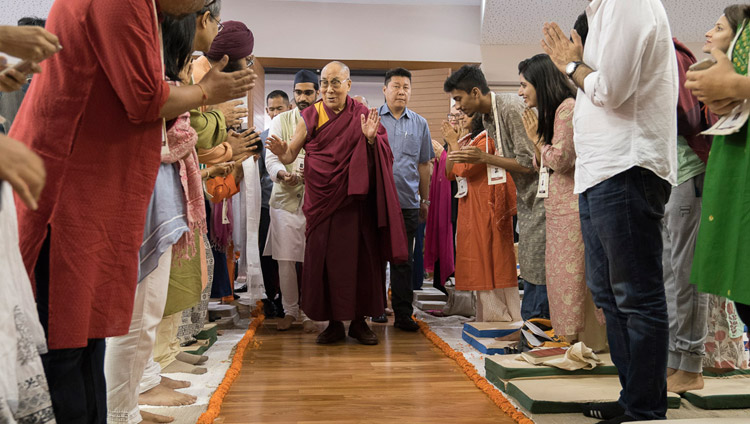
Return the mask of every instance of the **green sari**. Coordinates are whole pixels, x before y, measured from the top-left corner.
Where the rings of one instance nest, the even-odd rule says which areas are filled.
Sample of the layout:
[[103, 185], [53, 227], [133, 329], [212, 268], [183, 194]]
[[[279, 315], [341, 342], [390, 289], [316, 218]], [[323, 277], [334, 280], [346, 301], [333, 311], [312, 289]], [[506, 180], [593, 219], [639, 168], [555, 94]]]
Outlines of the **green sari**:
[[[696, 284], [699, 291], [722, 296], [740, 303], [750, 304], [750, 147], [747, 122], [739, 133], [723, 136], [714, 136], [706, 171], [700, 228], [697, 240], [691, 278], [691, 283]], [[750, 29], [745, 25], [734, 47], [732, 55], [736, 72], [742, 75], [748, 76], [748, 52], [750, 48]]]

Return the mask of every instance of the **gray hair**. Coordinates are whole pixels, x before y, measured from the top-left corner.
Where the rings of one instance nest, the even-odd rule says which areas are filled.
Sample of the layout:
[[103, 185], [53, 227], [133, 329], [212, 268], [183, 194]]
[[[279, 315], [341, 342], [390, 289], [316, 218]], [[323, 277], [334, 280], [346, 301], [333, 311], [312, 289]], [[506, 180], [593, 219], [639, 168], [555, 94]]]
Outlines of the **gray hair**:
[[206, 6], [205, 6], [199, 11], [198, 16], [204, 15], [206, 12], [210, 12], [211, 15], [216, 18], [220, 16], [221, 10], [221, 0], [215, 0], [211, 2]]

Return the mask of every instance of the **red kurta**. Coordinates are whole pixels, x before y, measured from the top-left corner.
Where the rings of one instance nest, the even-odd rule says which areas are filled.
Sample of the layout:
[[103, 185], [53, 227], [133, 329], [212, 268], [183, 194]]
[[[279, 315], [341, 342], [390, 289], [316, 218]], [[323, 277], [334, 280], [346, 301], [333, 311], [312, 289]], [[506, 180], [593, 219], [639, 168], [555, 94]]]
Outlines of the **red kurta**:
[[404, 262], [407, 258], [406, 235], [392, 172], [393, 157], [388, 143], [385, 129], [381, 124], [375, 145], [369, 146], [362, 132], [360, 116], [369, 112], [365, 106], [347, 97], [346, 107], [337, 115], [320, 101], [304, 110], [302, 114], [307, 127], [308, 137], [305, 146], [305, 199], [303, 210], [307, 220], [305, 256], [301, 288], [301, 307], [310, 318], [316, 320], [347, 320], [383, 314], [385, 301], [384, 274], [386, 261]]
[[35, 77], [11, 131], [11, 136], [24, 142], [43, 158], [47, 173], [47, 183], [36, 211], [31, 211], [17, 199], [21, 251], [28, 271], [31, 275], [50, 227], [49, 329], [48, 342], [51, 349], [84, 347], [89, 339], [127, 334], [131, 318], [138, 271], [138, 252], [143, 236], [145, 216], [160, 162], [161, 128], [160, 110], [169, 95], [169, 88], [163, 80], [158, 32], [152, 0], [62, 0], [54, 3], [49, 15], [47, 29], [58, 36], [63, 50], [42, 63], [43, 72]]
[[[459, 200], [457, 224], [457, 236], [455, 277], [457, 290], [490, 290], [517, 286], [517, 275], [513, 233], [512, 218], [516, 213], [516, 188], [508, 172], [506, 184], [488, 185], [487, 164], [454, 163], [450, 177], [454, 180], [456, 175], [467, 179], [468, 194]], [[491, 154], [495, 154], [494, 143], [485, 130], [468, 144]]]

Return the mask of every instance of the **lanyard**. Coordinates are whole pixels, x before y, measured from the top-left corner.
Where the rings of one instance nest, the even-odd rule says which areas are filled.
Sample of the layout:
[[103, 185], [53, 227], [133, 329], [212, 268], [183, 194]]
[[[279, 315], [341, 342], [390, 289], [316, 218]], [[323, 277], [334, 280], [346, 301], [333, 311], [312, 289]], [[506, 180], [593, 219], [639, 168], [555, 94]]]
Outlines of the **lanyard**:
[[[156, 5], [156, 0], [152, 0], [152, 4], [154, 13], [154, 20], [158, 34], [159, 44], [160, 57], [161, 61], [161, 74], [164, 81], [165, 79], [164, 53], [163, 46], [163, 39], [161, 27], [159, 23], [158, 17], [158, 13]], [[170, 150], [169, 149], [167, 138], [166, 123], [166, 119], [162, 117], [162, 130], [161, 155], [168, 155]]]

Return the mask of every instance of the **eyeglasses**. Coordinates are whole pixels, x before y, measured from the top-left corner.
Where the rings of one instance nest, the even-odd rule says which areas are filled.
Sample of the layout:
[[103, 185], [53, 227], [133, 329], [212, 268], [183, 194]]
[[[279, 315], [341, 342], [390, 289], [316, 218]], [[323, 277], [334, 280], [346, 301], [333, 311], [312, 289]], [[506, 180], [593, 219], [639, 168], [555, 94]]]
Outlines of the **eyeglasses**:
[[246, 68], [252, 68], [252, 67], [254, 64], [254, 56], [251, 56], [246, 58], [246, 64], [247, 62]]
[[334, 89], [338, 89], [341, 87], [342, 83], [350, 79], [348, 78], [343, 80], [334, 79], [329, 82], [329, 81], [322, 79], [320, 81], [320, 87], [324, 90], [328, 88], [329, 84]]
[[303, 94], [308, 97], [313, 95], [315, 94], [315, 90], [309, 89], [311, 90], [302, 90], [296, 89], [293, 91], [296, 96], [302, 96]]
[[450, 114], [450, 112], [447, 116], [447, 119], [450, 121], [457, 121], [463, 118], [465, 115], [464, 113]]
[[218, 32], [220, 32], [223, 30], [224, 26], [212, 13], [209, 13], [209, 17], [217, 23]]

